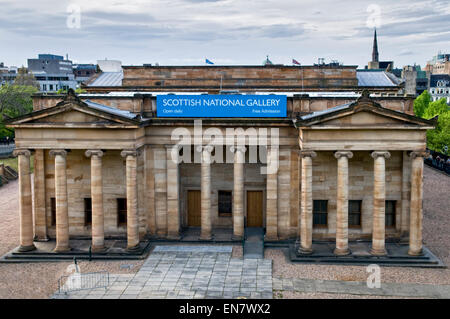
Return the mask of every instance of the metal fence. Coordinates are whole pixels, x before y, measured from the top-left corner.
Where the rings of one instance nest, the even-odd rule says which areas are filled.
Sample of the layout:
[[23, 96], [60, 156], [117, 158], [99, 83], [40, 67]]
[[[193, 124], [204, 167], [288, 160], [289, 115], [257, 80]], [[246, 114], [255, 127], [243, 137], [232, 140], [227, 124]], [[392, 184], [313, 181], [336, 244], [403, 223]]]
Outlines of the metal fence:
[[84, 273], [76, 273], [60, 277], [58, 281], [58, 289], [59, 293], [67, 293], [75, 291], [90, 289], [99, 288], [104, 288], [106, 289], [109, 285], [109, 272], [105, 271], [100, 272]]
[[450, 165], [449, 156], [446, 155], [441, 153], [430, 150], [427, 151], [431, 154], [430, 155], [429, 157], [425, 158], [425, 164], [426, 164], [435, 168], [436, 169], [446, 172], [448, 174], [450, 174]]

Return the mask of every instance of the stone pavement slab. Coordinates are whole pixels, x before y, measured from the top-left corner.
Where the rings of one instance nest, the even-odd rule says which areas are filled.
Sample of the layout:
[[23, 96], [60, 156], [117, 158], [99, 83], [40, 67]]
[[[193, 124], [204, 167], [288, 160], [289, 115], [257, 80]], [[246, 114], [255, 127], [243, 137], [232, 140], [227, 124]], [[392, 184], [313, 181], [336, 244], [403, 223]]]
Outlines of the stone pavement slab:
[[63, 294], [55, 293], [52, 298], [71, 298], [124, 299], [171, 298], [185, 299], [200, 298], [272, 298], [272, 260], [254, 259], [246, 260], [231, 258], [232, 252], [232, 246], [182, 245], [161, 245], [155, 247], [139, 271], [135, 274], [118, 274], [110, 275], [110, 285], [106, 288], [95, 288]]

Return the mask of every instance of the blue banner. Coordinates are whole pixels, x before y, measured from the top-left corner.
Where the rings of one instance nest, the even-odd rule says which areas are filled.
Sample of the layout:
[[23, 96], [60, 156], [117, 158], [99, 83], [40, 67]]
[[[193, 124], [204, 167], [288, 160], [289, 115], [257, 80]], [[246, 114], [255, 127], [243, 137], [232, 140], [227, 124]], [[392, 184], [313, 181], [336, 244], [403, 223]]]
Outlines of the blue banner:
[[205, 118], [214, 117], [218, 118], [247, 117], [287, 117], [287, 97], [284, 95], [157, 95], [157, 117], [192, 117]]

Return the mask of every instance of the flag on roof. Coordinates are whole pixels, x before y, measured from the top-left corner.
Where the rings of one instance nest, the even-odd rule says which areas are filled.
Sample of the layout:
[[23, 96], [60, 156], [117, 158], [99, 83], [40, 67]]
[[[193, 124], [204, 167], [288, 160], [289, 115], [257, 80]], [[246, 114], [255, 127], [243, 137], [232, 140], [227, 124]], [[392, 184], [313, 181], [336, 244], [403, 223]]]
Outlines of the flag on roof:
[[292, 59], [292, 64], [299, 65], [300, 65], [302, 64], [295, 59]]
[[210, 65], [215, 64], [213, 62], [206, 58], [205, 61], [206, 64], [212, 64]]

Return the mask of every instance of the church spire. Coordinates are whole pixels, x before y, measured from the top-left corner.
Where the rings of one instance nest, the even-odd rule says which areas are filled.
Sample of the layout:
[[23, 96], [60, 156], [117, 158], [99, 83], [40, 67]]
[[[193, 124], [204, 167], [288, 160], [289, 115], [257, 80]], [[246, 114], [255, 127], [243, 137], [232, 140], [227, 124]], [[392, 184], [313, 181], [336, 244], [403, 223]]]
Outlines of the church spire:
[[372, 62], [379, 62], [379, 57], [377, 41], [377, 37], [376, 28], [374, 30], [373, 50], [372, 53]]

